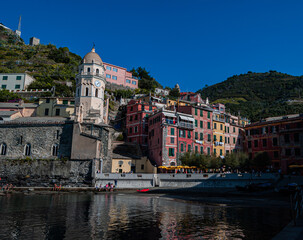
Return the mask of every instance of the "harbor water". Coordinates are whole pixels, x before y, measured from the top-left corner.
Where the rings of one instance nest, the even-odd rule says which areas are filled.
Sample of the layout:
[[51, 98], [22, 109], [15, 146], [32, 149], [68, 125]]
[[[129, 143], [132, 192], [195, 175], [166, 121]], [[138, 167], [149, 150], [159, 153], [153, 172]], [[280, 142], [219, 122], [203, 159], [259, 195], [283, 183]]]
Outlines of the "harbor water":
[[278, 233], [289, 221], [289, 211], [283, 208], [273, 207], [240, 207], [229, 205], [214, 205], [171, 198], [159, 195], [135, 194], [114, 192], [97, 194], [89, 193], [73, 193], [33, 194], [25, 195], [20, 193], [10, 194], [0, 197], [0, 239], [125, 239], [248, 239], [270, 239]]

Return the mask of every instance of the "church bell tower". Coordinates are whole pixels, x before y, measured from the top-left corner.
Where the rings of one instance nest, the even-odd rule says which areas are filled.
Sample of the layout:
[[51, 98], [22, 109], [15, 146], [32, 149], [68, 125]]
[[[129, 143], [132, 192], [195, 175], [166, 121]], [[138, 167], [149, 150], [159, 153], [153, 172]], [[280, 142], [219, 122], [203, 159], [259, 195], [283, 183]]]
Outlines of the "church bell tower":
[[95, 51], [94, 46], [91, 51], [85, 55], [79, 68], [79, 72], [76, 78], [76, 85], [75, 108], [76, 122], [88, 122], [96, 124], [104, 122], [104, 94], [106, 82], [105, 75], [105, 69], [102, 61], [99, 55]]

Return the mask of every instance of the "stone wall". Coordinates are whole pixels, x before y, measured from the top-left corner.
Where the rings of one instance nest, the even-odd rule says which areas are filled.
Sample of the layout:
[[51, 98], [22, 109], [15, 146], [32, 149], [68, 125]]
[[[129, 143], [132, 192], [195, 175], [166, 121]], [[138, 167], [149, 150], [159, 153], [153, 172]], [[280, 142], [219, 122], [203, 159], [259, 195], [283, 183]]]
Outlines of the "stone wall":
[[[24, 158], [39, 159], [48, 159], [63, 158], [65, 157], [70, 158], [71, 154], [71, 150], [73, 129], [73, 122], [53, 122], [49, 123], [45, 122], [35, 123], [23, 123], [9, 122], [6, 124], [0, 124], [0, 145], [5, 143], [7, 147], [5, 155], [0, 155], [0, 159], [20, 159]], [[29, 156], [25, 156], [25, 149], [27, 144], [31, 145], [30, 146], [30, 152]], [[57, 156], [53, 156], [53, 148], [54, 144], [58, 146], [58, 152]]]
[[3, 182], [7, 183], [11, 183], [16, 186], [36, 186], [51, 187], [55, 184], [61, 184], [62, 186], [81, 187], [91, 186], [92, 182], [92, 161], [90, 160], [85, 161], [67, 160], [68, 161], [60, 160], [6, 160], [2, 159], [0, 163], [0, 176]]

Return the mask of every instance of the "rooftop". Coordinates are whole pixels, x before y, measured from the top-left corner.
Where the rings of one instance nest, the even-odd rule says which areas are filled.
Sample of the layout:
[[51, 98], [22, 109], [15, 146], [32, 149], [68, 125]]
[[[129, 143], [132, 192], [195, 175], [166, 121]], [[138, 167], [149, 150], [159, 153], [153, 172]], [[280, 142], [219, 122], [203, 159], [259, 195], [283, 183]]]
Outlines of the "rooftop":
[[0, 108], [17, 108], [15, 109], [24, 108], [34, 108], [38, 107], [38, 104], [32, 103], [23, 103], [21, 104], [17, 102], [0, 102]]
[[18, 113], [18, 111], [0, 111], [0, 117], [9, 117], [16, 113]]
[[14, 120], [7, 122], [1, 124], [57, 124], [64, 123], [68, 121], [72, 121], [68, 118], [58, 117], [21, 117], [23, 118], [18, 118]]

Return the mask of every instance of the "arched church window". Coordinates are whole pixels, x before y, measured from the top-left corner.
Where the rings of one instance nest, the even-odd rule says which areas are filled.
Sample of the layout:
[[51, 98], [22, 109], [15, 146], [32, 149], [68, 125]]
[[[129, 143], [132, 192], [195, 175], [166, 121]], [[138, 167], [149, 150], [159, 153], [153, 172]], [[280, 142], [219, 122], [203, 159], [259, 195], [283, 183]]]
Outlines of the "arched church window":
[[25, 152], [24, 150], [25, 156], [30, 156], [31, 154], [31, 146], [29, 143], [25, 145]]
[[86, 96], [88, 96], [89, 90], [88, 86], [87, 88], [86, 86]]
[[88, 66], [87, 70], [88, 74], [90, 72], [90, 68]]
[[52, 146], [52, 156], [58, 156], [58, 145], [56, 144]]
[[95, 92], [95, 97], [98, 97], [98, 89], [96, 89]]
[[96, 69], [96, 73], [99, 74], [99, 69]]
[[6, 155], [7, 150], [7, 146], [6, 143], [2, 143], [0, 146], [0, 155]]

